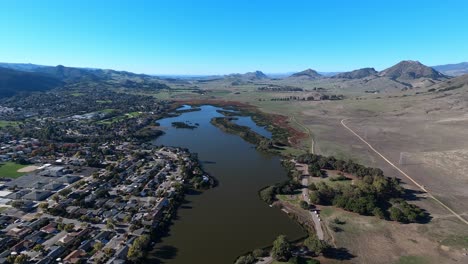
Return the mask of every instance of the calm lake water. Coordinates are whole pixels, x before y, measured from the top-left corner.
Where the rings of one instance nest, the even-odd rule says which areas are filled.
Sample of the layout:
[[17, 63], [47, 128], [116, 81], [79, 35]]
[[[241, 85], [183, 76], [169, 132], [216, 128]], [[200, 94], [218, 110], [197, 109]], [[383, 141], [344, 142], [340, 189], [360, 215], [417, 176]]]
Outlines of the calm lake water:
[[268, 131], [265, 127], [261, 127], [257, 125], [256, 124], [252, 119], [250, 116], [238, 116], [236, 120], [233, 120], [233, 123], [243, 126], [246, 126], [251, 128], [251, 130], [267, 138], [271, 139], [272, 135], [270, 131]]
[[[166, 127], [166, 134], [155, 140], [155, 144], [160, 145], [176, 146], [188, 148], [192, 152], [198, 153], [199, 158], [202, 162], [206, 171], [218, 179], [220, 185], [215, 188], [196, 195], [186, 195], [188, 203], [183, 205], [178, 212], [178, 218], [170, 228], [170, 235], [157, 244], [155, 249], [151, 254], [151, 260], [155, 262], [176, 264], [199, 263], [233, 263], [236, 257], [248, 251], [270, 245], [277, 235], [283, 234], [292, 239], [297, 239], [305, 234], [301, 227], [292, 220], [284, 213], [277, 208], [272, 208], [258, 198], [258, 190], [265, 186], [287, 179], [287, 175], [277, 156], [258, 152], [253, 145], [246, 142], [238, 136], [225, 133], [209, 123], [212, 118], [224, 116], [215, 111], [220, 108], [209, 106], [202, 106], [200, 111], [188, 112], [176, 117], [168, 118], [159, 120], [160, 125]], [[201, 124], [197, 129], [176, 129], [171, 126], [171, 122], [187, 122]], [[256, 131], [261, 131], [265, 128], [258, 127], [249, 117], [241, 119], [241, 125], [249, 125]]]

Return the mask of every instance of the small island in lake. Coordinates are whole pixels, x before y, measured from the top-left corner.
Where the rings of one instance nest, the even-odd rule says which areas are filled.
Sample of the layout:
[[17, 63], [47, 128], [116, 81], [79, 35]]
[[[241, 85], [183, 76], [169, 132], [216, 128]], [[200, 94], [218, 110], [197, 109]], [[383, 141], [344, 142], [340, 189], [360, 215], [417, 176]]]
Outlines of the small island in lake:
[[196, 125], [192, 125], [184, 122], [173, 122], [171, 123], [173, 127], [177, 128], [190, 129], [194, 129], [198, 127]]

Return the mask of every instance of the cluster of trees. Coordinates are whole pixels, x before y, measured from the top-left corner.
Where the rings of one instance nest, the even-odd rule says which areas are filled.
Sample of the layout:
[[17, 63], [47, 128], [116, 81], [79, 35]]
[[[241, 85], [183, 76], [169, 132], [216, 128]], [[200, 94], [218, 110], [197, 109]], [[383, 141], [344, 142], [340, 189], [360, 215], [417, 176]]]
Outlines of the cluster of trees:
[[314, 97], [312, 96], [303, 97], [295, 96], [289, 96], [289, 97], [271, 98], [270, 101], [314, 101]]
[[262, 87], [258, 88], [259, 91], [276, 92], [299, 92], [304, 90], [301, 88], [289, 86], [275, 86], [269, 85], [271, 86]]
[[6, 258], [6, 262], [12, 264], [22, 264], [29, 263], [29, 256], [24, 254], [20, 254], [18, 255], [11, 255]]
[[348, 161], [339, 160], [333, 157], [327, 157], [311, 154], [306, 154], [298, 157], [299, 162], [309, 164], [309, 168], [313, 168], [312, 172], [317, 173], [324, 169], [337, 170], [355, 175], [359, 180], [353, 185], [342, 184], [331, 186], [323, 182], [309, 185], [310, 193], [310, 202], [325, 205], [333, 205], [344, 209], [350, 211], [365, 215], [374, 215], [379, 217], [401, 222], [416, 222], [422, 220], [426, 215], [419, 207], [409, 204], [401, 198], [404, 193], [404, 189], [400, 186], [399, 181], [395, 178], [385, 177], [381, 169], [367, 167]]
[[414, 205], [408, 203], [404, 200], [400, 198], [389, 200], [392, 205], [389, 210], [389, 216], [391, 220], [401, 222], [416, 222], [421, 219], [425, 218], [425, 212], [421, 209]]
[[261, 146], [265, 147], [269, 146], [268, 139], [251, 130], [249, 127], [245, 126], [238, 125], [232, 122], [233, 117], [219, 117], [211, 119], [211, 123], [226, 132], [238, 135], [248, 142], [259, 146], [262, 142]]
[[[313, 96], [302, 97], [296, 96], [291, 96], [287, 97], [283, 97], [275, 98], [271, 98], [270, 101], [314, 101], [315, 99]], [[316, 99], [320, 100], [343, 100], [345, 96], [341, 95], [321, 95]]]
[[192, 188], [197, 189], [197, 190], [202, 189], [208, 189], [214, 187], [217, 183], [214, 177], [211, 177], [206, 174], [198, 161], [198, 157], [196, 154], [192, 153], [190, 157], [190, 158], [192, 162], [192, 167], [188, 168], [184, 166], [182, 166], [182, 172], [188, 180]]
[[240, 256], [235, 262], [235, 264], [252, 264], [257, 263], [257, 260], [264, 257], [268, 255], [268, 252], [262, 249], [255, 249], [253, 252], [243, 256]]
[[[312, 259], [308, 259], [307, 262], [302, 258], [300, 256], [294, 257], [292, 255], [293, 246], [287, 239], [284, 235], [280, 235], [273, 243], [273, 246], [271, 251], [271, 255], [275, 260], [280, 261], [291, 263], [319, 263], [319, 261]], [[325, 242], [318, 239], [315, 235], [311, 235], [306, 239], [304, 240], [303, 245], [312, 253], [317, 256], [323, 252], [323, 251], [329, 247]]]
[[197, 126], [188, 124], [184, 122], [172, 122], [172, 126], [176, 128], [193, 129], [197, 128]]
[[323, 170], [336, 170], [355, 175], [360, 178], [361, 178], [367, 175], [376, 176], [383, 176], [383, 172], [381, 169], [368, 167], [356, 163], [352, 161], [346, 161], [337, 159], [332, 156], [325, 156], [313, 154], [304, 154], [297, 157], [297, 161], [300, 163], [304, 163], [309, 165], [309, 169], [311, 167]]
[[136, 238], [133, 243], [130, 247], [128, 251], [127, 256], [128, 260], [134, 263], [138, 263], [142, 261], [144, 255], [150, 244], [150, 237], [147, 235], [143, 235]]
[[289, 132], [286, 128], [279, 126], [275, 125], [282, 116], [273, 115], [271, 114], [267, 115], [257, 110], [248, 108], [242, 108], [240, 109], [232, 109], [238, 111], [234, 111], [216, 110], [220, 113], [227, 117], [244, 116], [250, 116], [255, 123], [259, 126], [266, 127], [272, 134], [272, 145], [279, 146], [285, 146], [289, 144], [288, 140], [289, 136]]
[[275, 196], [278, 194], [294, 194], [298, 189], [302, 188], [302, 185], [292, 179], [264, 188], [259, 193], [262, 200], [269, 204], [273, 203], [275, 200]]

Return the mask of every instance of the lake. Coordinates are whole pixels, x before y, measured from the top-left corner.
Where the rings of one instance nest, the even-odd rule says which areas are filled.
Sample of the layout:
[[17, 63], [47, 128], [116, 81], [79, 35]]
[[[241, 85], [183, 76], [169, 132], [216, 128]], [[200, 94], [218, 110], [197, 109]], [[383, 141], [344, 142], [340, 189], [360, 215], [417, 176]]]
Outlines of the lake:
[[[280, 163], [280, 157], [260, 152], [256, 150], [255, 146], [246, 142], [240, 137], [226, 133], [211, 124], [210, 120], [214, 117], [221, 117], [217, 107], [207, 105], [200, 107], [201, 111], [187, 112], [175, 117], [162, 119], [157, 121], [161, 126], [165, 127], [165, 134], [154, 141], [155, 144], [188, 148], [192, 153], [198, 153], [199, 158], [207, 172], [219, 181], [219, 186], [198, 194], [188, 194], [186, 198], [188, 202], [182, 205], [178, 212], [178, 217], [170, 228], [169, 236], [163, 238], [151, 253], [150, 260], [156, 262], [175, 264], [198, 263], [233, 263], [236, 257], [254, 249], [269, 246], [278, 235], [283, 234], [292, 240], [306, 235], [303, 229], [283, 212], [277, 208], [271, 208], [259, 198], [258, 192], [261, 188], [287, 179], [287, 173]], [[240, 124], [247, 125], [253, 129], [267, 136], [271, 134], [263, 128], [258, 126], [248, 117], [241, 117]], [[192, 129], [178, 129], [171, 126], [171, 122], [183, 122], [198, 123], [199, 127]]]

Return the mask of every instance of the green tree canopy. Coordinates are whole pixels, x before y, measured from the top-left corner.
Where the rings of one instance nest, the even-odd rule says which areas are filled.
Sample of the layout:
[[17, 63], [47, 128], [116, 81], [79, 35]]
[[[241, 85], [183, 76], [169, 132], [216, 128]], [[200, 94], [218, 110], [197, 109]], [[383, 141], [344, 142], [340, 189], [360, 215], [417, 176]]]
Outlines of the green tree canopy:
[[284, 235], [281, 235], [277, 237], [277, 238], [273, 243], [271, 254], [274, 259], [281, 261], [287, 261], [291, 256], [291, 246]]

